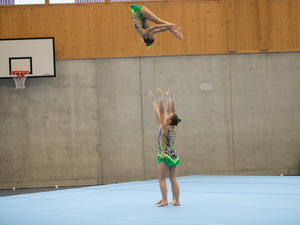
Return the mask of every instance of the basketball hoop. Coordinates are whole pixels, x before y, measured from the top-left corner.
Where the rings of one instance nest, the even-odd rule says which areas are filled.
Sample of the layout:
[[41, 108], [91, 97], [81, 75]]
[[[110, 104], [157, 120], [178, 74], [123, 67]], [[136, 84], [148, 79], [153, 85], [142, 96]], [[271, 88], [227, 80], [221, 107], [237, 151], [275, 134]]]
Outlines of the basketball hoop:
[[29, 71], [11, 71], [11, 75], [12, 75], [15, 82], [16, 88], [14, 89], [24, 89], [25, 87], [25, 81], [27, 77], [27, 76], [29, 73]]

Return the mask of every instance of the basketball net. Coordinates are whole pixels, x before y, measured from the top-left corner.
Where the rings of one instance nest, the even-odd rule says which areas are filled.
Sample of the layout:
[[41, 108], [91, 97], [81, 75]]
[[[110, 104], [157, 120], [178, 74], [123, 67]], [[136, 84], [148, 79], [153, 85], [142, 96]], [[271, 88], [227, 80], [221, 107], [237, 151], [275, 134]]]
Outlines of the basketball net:
[[15, 86], [16, 91], [18, 89], [24, 89], [25, 87], [25, 81], [27, 77], [27, 76], [29, 73], [29, 71], [11, 71], [11, 74], [14, 75], [13, 78], [15, 82], [16, 88]]

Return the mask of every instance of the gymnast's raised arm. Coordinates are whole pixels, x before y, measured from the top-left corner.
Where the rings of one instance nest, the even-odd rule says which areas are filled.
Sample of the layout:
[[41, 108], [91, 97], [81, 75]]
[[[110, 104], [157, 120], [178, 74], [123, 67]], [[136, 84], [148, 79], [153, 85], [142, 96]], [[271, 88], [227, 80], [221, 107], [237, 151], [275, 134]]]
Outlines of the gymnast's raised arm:
[[170, 90], [169, 86], [168, 88], [168, 92], [166, 92], [167, 98], [168, 96], [167, 109], [167, 115], [170, 115], [171, 113], [175, 113], [175, 108], [174, 95], [172, 90]]
[[170, 111], [171, 113], [175, 113], [175, 106], [174, 95], [172, 90], [169, 90], [169, 96], [171, 103], [171, 107]]
[[157, 91], [157, 92], [159, 96], [159, 108], [160, 124], [163, 127], [167, 126], [166, 125], [165, 116], [164, 112], [163, 97], [163, 91], [159, 88]]
[[155, 113], [155, 117], [158, 124], [160, 127], [160, 118], [158, 108], [155, 97], [154, 97], [153, 93], [149, 90], [148, 94], [152, 101], [154, 113]]

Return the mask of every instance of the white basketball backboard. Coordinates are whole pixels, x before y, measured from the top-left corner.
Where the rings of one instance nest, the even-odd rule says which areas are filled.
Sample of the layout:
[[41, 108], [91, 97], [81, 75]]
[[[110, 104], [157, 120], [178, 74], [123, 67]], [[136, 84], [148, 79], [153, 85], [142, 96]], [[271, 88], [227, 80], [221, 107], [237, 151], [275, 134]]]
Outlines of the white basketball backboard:
[[29, 71], [28, 78], [33, 77], [55, 77], [55, 52], [54, 37], [48, 37], [46, 38], [36, 38], [14, 39], [0, 39], [0, 78], [11, 78], [11, 71], [20, 70], [25, 71], [23, 70]]

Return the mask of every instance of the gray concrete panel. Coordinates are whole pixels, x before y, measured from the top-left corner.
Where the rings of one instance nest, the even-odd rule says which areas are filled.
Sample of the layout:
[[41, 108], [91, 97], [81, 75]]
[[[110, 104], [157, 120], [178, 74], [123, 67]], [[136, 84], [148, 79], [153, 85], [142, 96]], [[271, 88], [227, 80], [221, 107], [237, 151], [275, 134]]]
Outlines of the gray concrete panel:
[[29, 173], [28, 170], [27, 133], [26, 129], [27, 117], [26, 95], [24, 90], [21, 90], [17, 93], [14, 88], [14, 82], [12, 78], [8, 80], [3, 80], [0, 87], [0, 108], [1, 106], [0, 114], [0, 181], [2, 182], [27, 181]]
[[[229, 137], [231, 124], [230, 119], [230, 98], [228, 74], [227, 62], [226, 57], [222, 56], [206, 57], [208, 56], [188, 56], [186, 57], [167, 57], [158, 57], [153, 60], [145, 57], [142, 61], [142, 68], [147, 67], [149, 63], [153, 69], [146, 69], [142, 74], [143, 84], [145, 99], [149, 99], [144, 103], [144, 117], [150, 113], [150, 119], [144, 118], [145, 123], [145, 127], [150, 127], [148, 136], [156, 136], [157, 126], [155, 122], [151, 101], [147, 95], [147, 89], [151, 89], [154, 94], [159, 87], [165, 90], [169, 87], [175, 92], [176, 113], [182, 118], [182, 122], [179, 126], [179, 132], [177, 140], [176, 148], [181, 159], [181, 165], [178, 173], [183, 175], [197, 173], [212, 173], [216, 172], [221, 173], [225, 171], [229, 173], [231, 169], [231, 156], [229, 147], [230, 143]], [[211, 82], [214, 87], [212, 91], [200, 91], [200, 82]], [[155, 149], [155, 153], [151, 152], [151, 154], [157, 154], [157, 144], [150, 144]], [[146, 143], [152, 142], [157, 140], [153, 138]], [[149, 164], [149, 170], [154, 166]], [[164, 100], [166, 108], [166, 95]], [[153, 61], [155, 65], [151, 65]], [[147, 73], [145, 71], [152, 71]]]
[[30, 180], [49, 180], [78, 179], [90, 177], [99, 177], [99, 143], [97, 94], [97, 78], [94, 71], [93, 61], [58, 61], [57, 66], [60, 75], [55, 78], [40, 79], [32, 80], [26, 89], [28, 98], [27, 108], [29, 151]]
[[234, 141], [235, 168], [236, 172], [247, 171], [252, 171], [253, 174], [264, 174], [267, 170], [282, 169], [299, 167], [300, 151], [300, 144], [299, 135], [300, 131], [299, 84], [299, 67], [300, 63], [296, 53], [284, 53], [280, 54], [251, 54], [231, 55], [232, 97], [234, 129], [233, 137]]
[[105, 59], [97, 60], [97, 65], [99, 88], [99, 108], [101, 136], [101, 145], [103, 169], [103, 182], [107, 183], [122, 182], [132, 180], [139, 180], [144, 179], [144, 169], [142, 123], [141, 92], [139, 68], [139, 58], [129, 59]]

